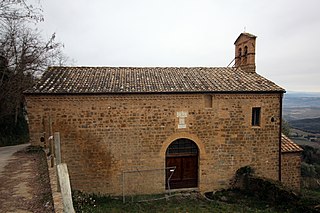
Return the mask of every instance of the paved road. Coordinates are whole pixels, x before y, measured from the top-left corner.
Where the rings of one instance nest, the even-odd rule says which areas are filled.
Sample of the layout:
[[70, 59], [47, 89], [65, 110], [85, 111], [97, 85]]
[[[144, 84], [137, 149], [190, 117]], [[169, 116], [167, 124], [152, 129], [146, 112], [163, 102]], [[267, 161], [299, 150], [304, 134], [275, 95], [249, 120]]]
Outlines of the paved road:
[[11, 159], [13, 154], [18, 151], [30, 145], [29, 143], [27, 144], [23, 144], [14, 146], [0, 147], [0, 172], [1, 174], [4, 169], [4, 167], [8, 164], [9, 160], [10, 159]]

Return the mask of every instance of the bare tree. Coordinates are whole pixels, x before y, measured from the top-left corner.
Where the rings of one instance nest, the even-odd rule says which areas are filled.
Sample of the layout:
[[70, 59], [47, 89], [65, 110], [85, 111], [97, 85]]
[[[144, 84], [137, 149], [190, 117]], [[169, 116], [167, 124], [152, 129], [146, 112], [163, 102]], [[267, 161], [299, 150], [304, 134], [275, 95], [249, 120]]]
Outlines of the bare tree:
[[17, 121], [17, 116], [23, 99], [22, 92], [28, 88], [33, 84], [33, 80], [43, 72], [48, 66], [60, 64], [62, 58], [64, 58], [61, 49], [63, 45], [55, 41], [55, 33], [46, 41], [43, 40], [40, 34], [37, 30], [29, 28], [29, 27], [19, 20], [7, 20], [2, 25], [0, 33], [0, 56], [2, 63], [2, 68], [0, 71], [0, 117], [13, 113], [15, 114], [15, 121]]
[[[55, 40], [55, 33], [47, 40], [43, 39], [38, 30], [31, 27], [30, 22], [36, 23], [39, 21], [43, 21], [42, 10], [38, 7], [27, 4], [25, 0], [0, 0], [0, 146], [1, 140], [7, 134], [3, 128], [7, 128], [10, 124], [13, 128], [19, 120], [23, 119], [23, 92], [34, 84], [36, 78], [40, 76], [48, 66], [55, 65], [61, 66], [69, 60], [62, 52], [63, 45]], [[12, 123], [8, 124], [8, 120], [13, 120]]]
[[0, 19], [7, 19], [14, 20], [21, 19], [37, 21], [43, 21], [42, 10], [39, 6], [37, 7], [34, 6], [30, 4], [27, 4], [25, 0], [0, 0]]

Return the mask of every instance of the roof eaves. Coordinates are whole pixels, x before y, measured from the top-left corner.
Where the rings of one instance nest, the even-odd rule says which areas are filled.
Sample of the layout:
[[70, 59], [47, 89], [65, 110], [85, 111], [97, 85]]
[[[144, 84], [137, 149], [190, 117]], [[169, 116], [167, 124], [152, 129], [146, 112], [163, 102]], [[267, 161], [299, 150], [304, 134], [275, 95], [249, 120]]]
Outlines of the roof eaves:
[[299, 145], [294, 142], [289, 138], [283, 134], [281, 136], [281, 153], [299, 153], [303, 151], [303, 150]]
[[114, 95], [123, 94], [189, 94], [198, 94], [202, 93], [209, 94], [207, 93], [220, 94], [267, 94], [265, 93], [272, 94], [278, 93], [282, 94], [286, 92], [285, 90], [281, 90], [281, 91], [276, 90], [274, 91], [162, 91], [142, 92], [79, 92], [75, 93], [65, 92], [47, 93], [35, 92], [24, 92], [25, 95], [40, 95], [38, 96], [45, 95], [95, 95], [109, 95], [116, 94]]

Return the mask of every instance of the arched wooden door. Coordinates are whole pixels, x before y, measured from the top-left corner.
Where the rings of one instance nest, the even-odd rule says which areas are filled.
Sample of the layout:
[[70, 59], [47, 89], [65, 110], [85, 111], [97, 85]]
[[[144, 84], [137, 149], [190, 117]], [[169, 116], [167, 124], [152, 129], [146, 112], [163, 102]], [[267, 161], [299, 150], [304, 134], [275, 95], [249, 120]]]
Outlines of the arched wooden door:
[[[176, 140], [171, 143], [167, 149], [166, 154], [166, 167], [176, 167], [176, 168], [171, 177], [169, 181], [170, 189], [189, 188], [198, 187], [198, 148], [196, 144], [191, 140], [182, 138]], [[168, 180], [172, 172], [168, 168], [166, 171], [166, 189], [169, 189]]]

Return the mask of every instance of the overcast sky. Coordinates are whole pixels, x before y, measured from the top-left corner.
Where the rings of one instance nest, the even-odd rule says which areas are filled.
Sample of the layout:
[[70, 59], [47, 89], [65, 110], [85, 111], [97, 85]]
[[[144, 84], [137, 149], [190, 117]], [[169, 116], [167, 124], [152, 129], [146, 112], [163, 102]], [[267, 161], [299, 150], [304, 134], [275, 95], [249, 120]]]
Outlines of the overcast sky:
[[256, 60], [257, 72], [280, 85], [288, 91], [320, 91], [320, 0], [172, 0], [43, 0], [41, 2], [44, 13], [45, 22], [39, 24], [45, 38], [49, 38], [53, 32], [57, 32], [57, 39], [65, 45], [64, 51], [66, 55], [75, 60], [74, 66], [161, 66], [188, 67], [195, 66], [214, 67], [226, 66], [234, 59], [234, 42], [240, 33], [245, 31], [257, 35], [256, 46]]

